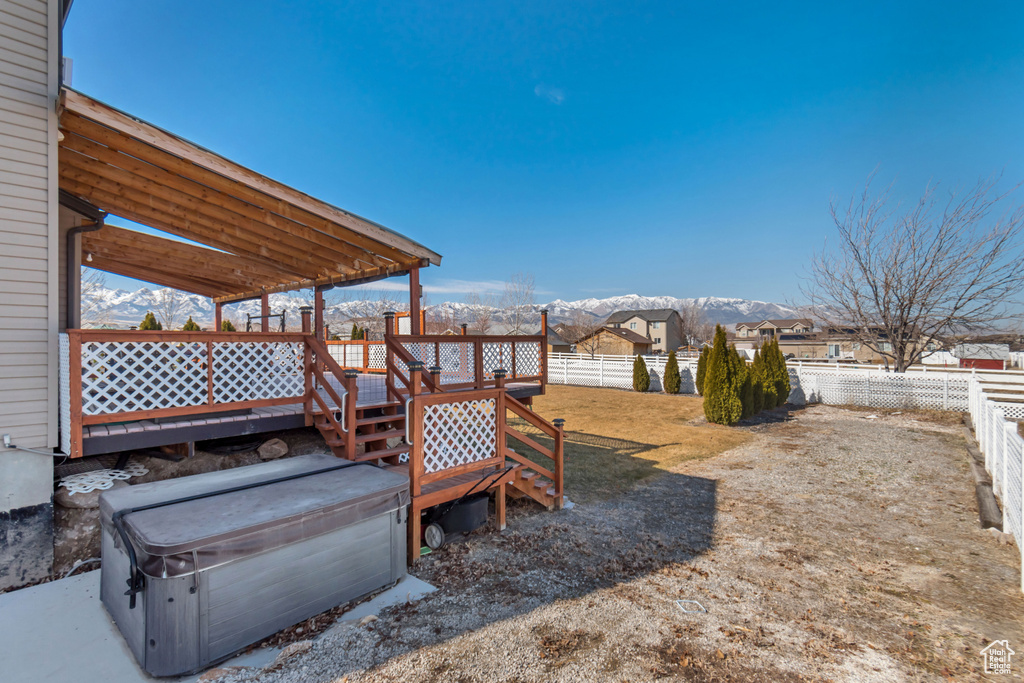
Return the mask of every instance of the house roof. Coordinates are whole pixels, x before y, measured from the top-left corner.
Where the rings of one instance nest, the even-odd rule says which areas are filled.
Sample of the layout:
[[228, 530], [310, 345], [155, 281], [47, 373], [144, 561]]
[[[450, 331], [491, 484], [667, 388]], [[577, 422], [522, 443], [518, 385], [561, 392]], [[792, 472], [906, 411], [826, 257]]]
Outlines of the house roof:
[[[373, 281], [441, 262], [441, 255], [388, 228], [331, 205], [257, 173], [175, 135], [68, 88], [62, 88], [60, 112], [59, 189], [109, 213], [206, 246], [206, 250], [171, 239], [145, 240], [138, 232], [104, 228], [88, 235], [95, 268], [206, 295], [222, 303], [315, 286]], [[202, 258], [211, 266], [192, 276], [191, 258]], [[208, 279], [219, 271], [225, 276]]]
[[968, 343], [955, 346], [952, 352], [954, 356], [959, 359], [982, 359], [1008, 361], [1010, 360], [1010, 352], [1008, 344], [989, 344]]
[[637, 317], [649, 322], [658, 322], [667, 321], [674, 314], [679, 314], [675, 309], [667, 308], [663, 309], [632, 310], [618, 311], [613, 313], [606, 319], [605, 323], [609, 324], [622, 323], [632, 318]]
[[653, 342], [649, 339], [630, 330], [622, 328], [603, 327], [598, 333], [604, 332], [612, 334], [634, 344], [653, 345]]
[[797, 324], [800, 324], [806, 327], [813, 327], [813, 320], [806, 318], [798, 318], [796, 319], [768, 319], [755, 322], [744, 322], [736, 323], [736, 328], [743, 327], [750, 329], [754, 329], [768, 324], [774, 327], [785, 328], [790, 328]]

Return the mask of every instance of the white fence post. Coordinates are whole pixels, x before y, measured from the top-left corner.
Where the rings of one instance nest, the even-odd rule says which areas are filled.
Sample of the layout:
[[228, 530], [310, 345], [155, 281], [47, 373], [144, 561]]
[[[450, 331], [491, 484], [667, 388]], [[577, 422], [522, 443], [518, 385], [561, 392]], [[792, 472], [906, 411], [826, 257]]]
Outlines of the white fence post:
[[602, 355], [600, 360], [599, 379], [599, 386], [604, 387], [604, 371], [605, 367], [604, 356]]

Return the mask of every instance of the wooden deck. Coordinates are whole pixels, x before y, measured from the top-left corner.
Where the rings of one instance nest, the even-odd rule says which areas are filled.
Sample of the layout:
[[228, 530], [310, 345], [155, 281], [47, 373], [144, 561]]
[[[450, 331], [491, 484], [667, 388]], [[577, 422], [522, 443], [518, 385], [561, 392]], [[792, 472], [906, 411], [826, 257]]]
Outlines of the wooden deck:
[[[98, 455], [134, 449], [152, 448], [169, 445], [258, 434], [306, 427], [303, 403], [276, 406], [255, 407], [241, 414], [231, 412], [189, 416], [178, 419], [148, 420], [83, 426], [83, 456]], [[361, 375], [357, 380], [359, 395], [358, 408], [371, 408], [386, 402], [386, 390], [383, 377], [379, 375]], [[542, 389], [536, 383], [515, 383], [507, 385], [508, 392], [515, 397], [521, 399], [539, 395]], [[345, 395], [344, 387], [332, 377], [328, 379], [339, 396]], [[330, 406], [337, 409], [333, 401], [327, 398]]]

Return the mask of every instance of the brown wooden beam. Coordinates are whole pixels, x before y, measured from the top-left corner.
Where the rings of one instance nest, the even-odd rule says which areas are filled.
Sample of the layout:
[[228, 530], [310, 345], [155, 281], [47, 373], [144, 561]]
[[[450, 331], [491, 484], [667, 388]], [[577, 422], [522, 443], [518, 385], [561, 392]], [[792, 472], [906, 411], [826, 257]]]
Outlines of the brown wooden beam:
[[[367, 269], [358, 273], [333, 275], [315, 279], [304, 280], [265, 289], [267, 293], [281, 293], [320, 286], [339, 285], [349, 286], [377, 281], [389, 277], [406, 275], [411, 268], [421, 268], [429, 265], [425, 259], [412, 262], [395, 264], [384, 268]], [[231, 303], [258, 298], [262, 292], [248, 292], [217, 298], [222, 303]]]
[[315, 278], [323, 275], [305, 259], [290, 255], [276, 253], [260, 242], [236, 236], [228, 230], [216, 231], [189, 221], [179, 212], [169, 213], [157, 202], [148, 203], [119, 195], [61, 176], [60, 186], [73, 194], [110, 207], [111, 213], [187, 239], [195, 239], [197, 226], [202, 229], [204, 244], [233, 253], [245, 255], [255, 259], [272, 263], [302, 278]]
[[269, 320], [270, 310], [268, 293], [264, 291], [261, 296], [261, 310], [262, 321], [261, 329], [263, 333], [270, 333]]
[[[210, 231], [230, 231], [241, 238], [262, 243], [269, 249], [298, 258], [304, 258], [330, 272], [343, 272], [347, 269], [358, 269], [354, 259], [311, 243], [288, 238], [279, 231], [231, 213], [211, 204], [207, 204], [149, 181], [142, 181], [109, 165], [95, 164], [75, 152], [66, 150], [61, 155], [59, 177], [112, 193], [118, 197], [150, 205], [175, 215], [188, 222], [189, 239], [206, 243], [206, 234], [200, 227]], [[114, 214], [117, 206], [101, 206], [105, 210]], [[104, 173], [117, 177], [105, 177]]]
[[61, 117], [61, 128], [80, 133], [87, 138], [103, 142], [114, 140], [113, 146], [141, 159], [264, 208], [290, 220], [301, 223], [393, 260], [408, 260], [409, 256], [418, 256], [439, 265], [440, 256], [407, 238], [273, 181], [178, 138], [112, 110], [98, 112], [90, 106], [76, 106], [74, 92], [65, 95], [65, 110]]
[[422, 334], [420, 327], [420, 310], [421, 294], [418, 268], [412, 268], [409, 272], [410, 310], [410, 326], [411, 334], [416, 335]]
[[[352, 268], [358, 268], [360, 263], [373, 266], [386, 265], [389, 261], [332, 237], [279, 217], [218, 191], [200, 186], [189, 180], [166, 172], [156, 167], [87, 140], [68, 131], [61, 146], [61, 162], [124, 185], [129, 186], [204, 214], [215, 220], [228, 222], [243, 229], [249, 229], [269, 237], [293, 242], [304, 249], [318, 248], [324, 255], [331, 254]], [[120, 166], [131, 166], [127, 171]], [[117, 164], [110, 163], [105, 159], [110, 159]]]

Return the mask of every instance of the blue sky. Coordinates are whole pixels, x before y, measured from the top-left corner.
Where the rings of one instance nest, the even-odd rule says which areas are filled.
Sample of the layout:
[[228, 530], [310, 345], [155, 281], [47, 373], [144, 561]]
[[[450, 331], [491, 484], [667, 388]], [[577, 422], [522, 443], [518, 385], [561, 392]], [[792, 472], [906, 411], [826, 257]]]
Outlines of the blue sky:
[[[423, 281], [437, 288], [430, 300], [459, 299], [466, 289], [493, 287], [517, 270], [534, 274], [541, 301], [625, 294], [738, 297], [795, 302], [804, 261], [831, 233], [828, 200], [850, 198], [876, 168], [880, 184], [895, 180], [895, 195], [914, 200], [929, 181], [956, 188], [1000, 172], [1006, 185], [1024, 181], [1024, 55], [1020, 47], [1024, 2], [779, 3], [583, 2], [450, 3], [98, 2], [75, 2], [65, 33], [65, 54], [74, 59], [74, 87], [283, 182], [405, 233], [445, 256], [442, 266], [424, 271]], [[139, 284], [113, 277], [108, 284], [133, 288]]]

